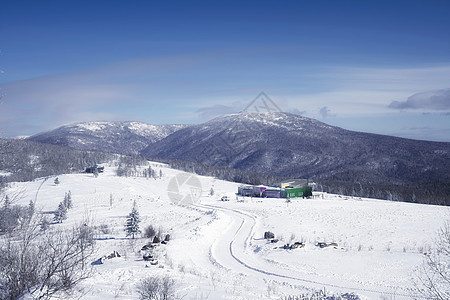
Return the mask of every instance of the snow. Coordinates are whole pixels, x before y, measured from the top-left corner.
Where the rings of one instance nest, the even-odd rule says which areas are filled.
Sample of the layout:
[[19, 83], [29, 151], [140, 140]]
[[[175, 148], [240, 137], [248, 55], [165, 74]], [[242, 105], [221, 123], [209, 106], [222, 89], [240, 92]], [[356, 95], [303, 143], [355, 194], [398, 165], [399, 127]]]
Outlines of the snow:
[[107, 122], [85, 122], [83, 123], [79, 123], [75, 125], [80, 131], [87, 130], [95, 132], [96, 131], [101, 131], [107, 127], [109, 123]]
[[[87, 217], [97, 226], [107, 226], [110, 232], [97, 231], [97, 253], [93, 261], [116, 250], [123, 256], [93, 267], [93, 276], [81, 283], [75, 296], [84, 299], [139, 299], [135, 284], [142, 278], [153, 274], [168, 275], [176, 280], [178, 293], [186, 299], [279, 299], [284, 296], [298, 295], [311, 289], [325, 289], [335, 292], [353, 292], [365, 299], [379, 299], [383, 298], [410, 299], [414, 270], [423, 262], [424, 252], [430, 251], [437, 230], [450, 215], [447, 207], [355, 198], [319, 193], [315, 199], [293, 199], [289, 204], [283, 199], [236, 198], [235, 193], [239, 184], [197, 175], [202, 192], [198, 202], [189, 206], [180, 206], [172, 203], [168, 189], [170, 180], [182, 172], [158, 163], [149, 163], [158, 173], [161, 168], [164, 175], [161, 179], [115, 177], [114, 163], [105, 165], [105, 171], [96, 178], [89, 174], [58, 175], [60, 184], [54, 185], [54, 178], [12, 184], [7, 192], [12, 194], [22, 190], [24, 197], [20, 200], [24, 206], [37, 195], [36, 207], [44, 213], [52, 212], [70, 189], [74, 206], [68, 213], [68, 220], [51, 226], [71, 227]], [[133, 240], [125, 237], [124, 224], [135, 200], [141, 219], [141, 230], [150, 224], [163, 227], [163, 232], [171, 234], [171, 241], [166, 245], [159, 245], [156, 250], [159, 266], [151, 266], [143, 260], [139, 249], [149, 241], [143, 238]], [[292, 250], [282, 249], [283, 244], [304, 240], [306, 247]], [[263, 237], [265, 231], [272, 231], [280, 241], [276, 243], [267, 242]], [[321, 248], [315, 246], [316, 242], [336, 242], [338, 247]], [[232, 201], [219, 201], [223, 195], [228, 195]], [[215, 193], [209, 197], [211, 186]], [[110, 195], [114, 200], [110, 206]]]
[[105, 130], [109, 128], [119, 127], [122, 131], [125, 128], [127, 128], [137, 135], [145, 137], [154, 137], [162, 138], [166, 136], [170, 130], [169, 128], [182, 128], [186, 125], [153, 125], [141, 122], [129, 121], [131, 122], [86, 122], [78, 123], [70, 125], [75, 131], [81, 131], [79, 132], [89, 131], [93, 134], [104, 134]]
[[[116, 136], [128, 134], [131, 132], [135, 135], [153, 140], [158, 140], [165, 137], [174, 131], [185, 127], [185, 125], [153, 125], [141, 122], [132, 121], [114, 122], [105, 122], [87, 122], [77, 123], [63, 127], [65, 126], [59, 128], [62, 129], [68, 130], [68, 134], [81, 133], [85, 133], [91, 136], [102, 138], [109, 134], [117, 138]], [[82, 144], [87, 144], [81, 139], [79, 137], [77, 143]]]
[[0, 170], [0, 176], [6, 176], [4, 177], [12, 175], [12, 173], [4, 170]]

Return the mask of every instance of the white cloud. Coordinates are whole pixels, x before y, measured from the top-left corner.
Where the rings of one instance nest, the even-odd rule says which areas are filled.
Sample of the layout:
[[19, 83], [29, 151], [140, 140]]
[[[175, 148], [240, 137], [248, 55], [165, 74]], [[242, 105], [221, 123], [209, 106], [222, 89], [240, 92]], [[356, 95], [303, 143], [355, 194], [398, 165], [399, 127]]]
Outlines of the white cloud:
[[208, 120], [221, 115], [236, 113], [240, 111], [238, 108], [219, 104], [216, 104], [211, 106], [198, 109], [197, 112], [200, 118], [204, 120]]
[[408, 68], [361, 68], [339, 67], [326, 67], [312, 71], [308, 74], [299, 76], [300, 84], [303, 79], [310, 84], [306, 92], [292, 91], [286, 96], [287, 100], [286, 109], [297, 108], [307, 111], [310, 117], [321, 117], [321, 113], [315, 113], [325, 106], [339, 116], [389, 114], [395, 113], [388, 105], [394, 101], [402, 101], [411, 95], [426, 90], [436, 90], [448, 85], [448, 78], [450, 78], [450, 65], [440, 67]]
[[450, 110], [450, 88], [444, 89], [417, 93], [409, 97], [408, 97], [406, 101], [393, 101], [389, 106], [390, 108], [399, 109], [428, 109], [440, 111]]

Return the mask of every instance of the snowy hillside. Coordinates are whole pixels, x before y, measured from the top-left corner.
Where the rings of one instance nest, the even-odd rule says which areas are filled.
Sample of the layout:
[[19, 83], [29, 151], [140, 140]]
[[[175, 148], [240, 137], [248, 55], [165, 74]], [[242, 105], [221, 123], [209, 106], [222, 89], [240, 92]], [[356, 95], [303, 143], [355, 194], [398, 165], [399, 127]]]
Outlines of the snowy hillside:
[[450, 198], [447, 193], [450, 176], [450, 143], [422, 141], [352, 131], [329, 125], [316, 120], [289, 113], [272, 112], [270, 113], [239, 113], [216, 118], [206, 123], [184, 128], [153, 144], [141, 152], [148, 159], [170, 159], [194, 161], [206, 164], [231, 167], [243, 170], [293, 178], [311, 178], [319, 181], [331, 192], [343, 191], [348, 194], [393, 200], [410, 201], [415, 197], [430, 203], [450, 205]]
[[[411, 279], [416, 268], [421, 265], [425, 252], [429, 252], [437, 230], [449, 216], [448, 207], [413, 204], [347, 197], [320, 193], [313, 199], [294, 199], [288, 204], [283, 199], [235, 198], [238, 184], [176, 171], [158, 163], [150, 163], [151, 168], [163, 174], [162, 178], [150, 179], [139, 177], [116, 177], [115, 164], [105, 165], [105, 172], [96, 178], [91, 174], [58, 175], [59, 184], [54, 184], [54, 178], [13, 184], [6, 192], [13, 195], [21, 190], [23, 196], [18, 203], [25, 205], [36, 197], [36, 207], [46, 214], [51, 214], [70, 189], [74, 208], [69, 210], [67, 221], [50, 226], [68, 228], [89, 216], [96, 229], [97, 245], [96, 259], [116, 251], [122, 255], [93, 266], [93, 276], [78, 285], [73, 298], [88, 299], [139, 299], [135, 285], [143, 278], [156, 274], [169, 276], [175, 280], [178, 295], [184, 299], [279, 299], [284, 296], [293, 296], [313, 290], [325, 288], [334, 293], [354, 293], [365, 299], [411, 299], [413, 285]], [[150, 241], [140, 237], [134, 240], [125, 236], [124, 227], [126, 217], [130, 211], [135, 200], [141, 217], [141, 230], [150, 224], [172, 237], [166, 245], [158, 244], [153, 252], [159, 264], [153, 265], [143, 259], [142, 247]], [[274, 244], [262, 238], [265, 231], [271, 231], [279, 241]], [[305, 242], [305, 248], [283, 249], [283, 244]], [[187, 197], [196, 201], [192, 205], [182, 206], [176, 204]], [[317, 242], [336, 243], [335, 247], [319, 248]], [[225, 202], [219, 201], [224, 194], [232, 200]], [[211, 187], [215, 195], [210, 196]]]
[[222, 116], [205, 123], [196, 125], [153, 125], [137, 122], [89, 122], [63, 126], [54, 130], [32, 136], [29, 140], [71, 147], [83, 150], [96, 150], [117, 153], [142, 155], [148, 159], [163, 161], [172, 160], [198, 162], [205, 165], [223, 166], [253, 172], [292, 178], [310, 178], [319, 182], [323, 190], [335, 193], [342, 193], [358, 196], [400, 201], [450, 205], [450, 174], [450, 143], [414, 140], [347, 130], [294, 114], [279, 112], [253, 113], [242, 112], [241, 113]]
[[130, 154], [137, 154], [151, 143], [155, 142], [186, 126], [184, 125], [152, 125], [140, 122], [83, 122], [62, 126], [54, 130], [34, 135], [28, 139], [34, 141], [64, 146], [82, 150], [97, 150], [115, 153]]
[[447, 171], [450, 167], [450, 143], [445, 143], [411, 140], [381, 135], [350, 131], [323, 123], [313, 119], [287, 113], [242, 113], [219, 117], [203, 124], [188, 127], [178, 131], [144, 149], [142, 155], [149, 157], [187, 160], [232, 167], [252, 171], [297, 178], [325, 178], [333, 175], [340, 179], [347, 180], [348, 172], [356, 173], [360, 182], [383, 183], [389, 182], [403, 183], [433, 181], [448, 177]]

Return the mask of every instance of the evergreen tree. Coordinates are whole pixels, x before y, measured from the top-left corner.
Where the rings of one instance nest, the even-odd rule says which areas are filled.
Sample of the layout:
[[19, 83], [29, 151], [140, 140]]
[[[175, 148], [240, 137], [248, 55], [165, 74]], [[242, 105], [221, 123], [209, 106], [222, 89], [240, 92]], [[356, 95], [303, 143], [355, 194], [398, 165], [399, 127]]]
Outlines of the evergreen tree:
[[60, 202], [58, 206], [58, 208], [54, 215], [54, 221], [59, 222], [57, 223], [62, 223], [63, 220], [67, 219], [67, 208], [64, 203], [65, 202]]
[[150, 167], [152, 166], [149, 166], [148, 169], [148, 175], [149, 177], [153, 177], [154, 170]]
[[213, 196], [214, 194], [214, 190], [211, 186], [210, 193], [209, 192], [210, 196]]
[[30, 217], [34, 214], [35, 210], [35, 205], [33, 201], [31, 199], [28, 206], [28, 212]]
[[71, 209], [73, 206], [71, 195], [71, 191], [69, 191], [69, 192], [65, 194], [64, 200], [64, 204], [67, 209]]
[[127, 220], [125, 226], [126, 236], [130, 236], [130, 234], [134, 240], [135, 236], [135, 235], [139, 234], [141, 231], [139, 227], [140, 220], [139, 213], [136, 206], [136, 201], [134, 201], [132, 210], [130, 214], [128, 215]]
[[161, 168], [159, 173], [161, 174], [159, 174], [161, 179], [163, 176], [163, 174]]
[[68, 197], [66, 192], [64, 198], [63, 202], [66, 208], [68, 208]]
[[6, 195], [4, 199], [4, 209], [9, 209], [11, 206], [11, 201], [8, 195]]
[[54, 181], [54, 182], [57, 186], [60, 182], [58, 176]]
[[41, 221], [40, 228], [41, 231], [45, 231], [49, 228], [50, 224], [50, 222], [47, 217], [43, 217]]
[[149, 177], [156, 179], [156, 171], [149, 166]]

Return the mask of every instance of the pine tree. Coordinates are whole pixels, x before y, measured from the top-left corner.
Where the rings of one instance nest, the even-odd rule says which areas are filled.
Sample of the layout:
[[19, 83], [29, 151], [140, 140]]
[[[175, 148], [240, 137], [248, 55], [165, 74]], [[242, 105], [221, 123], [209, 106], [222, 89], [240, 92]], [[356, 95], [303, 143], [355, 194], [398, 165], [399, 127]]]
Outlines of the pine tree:
[[67, 208], [64, 203], [65, 202], [60, 202], [58, 206], [58, 208], [54, 215], [54, 221], [59, 222], [57, 223], [62, 223], [63, 220], [67, 219]]
[[63, 202], [66, 208], [68, 208], [68, 197], [66, 192], [64, 198]]
[[68, 194], [68, 206], [69, 210], [71, 208], [73, 208], [73, 204], [71, 195], [71, 191], [69, 189]]
[[156, 179], [157, 175], [156, 176], [156, 171], [149, 166], [149, 176], [152, 178]]
[[151, 167], [150, 165], [148, 168], [148, 176], [149, 178], [153, 177], [154, 171]]
[[58, 176], [54, 181], [54, 182], [57, 186], [60, 182], [58, 178]]
[[65, 194], [64, 200], [64, 204], [67, 209], [71, 209], [73, 206], [71, 195], [71, 191], [69, 191], [69, 192]]
[[159, 174], [160, 176], [158, 177], [162, 178], [163, 176], [163, 175], [161, 168], [159, 173], [161, 174]]
[[4, 209], [9, 209], [11, 205], [11, 201], [8, 195], [6, 195], [4, 199]]
[[43, 217], [41, 221], [40, 228], [41, 231], [45, 231], [49, 228], [50, 224], [50, 222], [47, 217]]
[[135, 235], [139, 234], [141, 231], [139, 227], [140, 220], [139, 213], [137, 210], [136, 205], [136, 201], [134, 201], [132, 210], [130, 214], [128, 215], [127, 220], [125, 226], [126, 236], [130, 236], [130, 234], [134, 240], [135, 236]]
[[210, 196], [213, 196], [214, 194], [214, 190], [211, 186], [210, 193], [209, 192]]
[[31, 199], [28, 206], [28, 212], [30, 217], [34, 214], [35, 210], [35, 205], [33, 201]]

